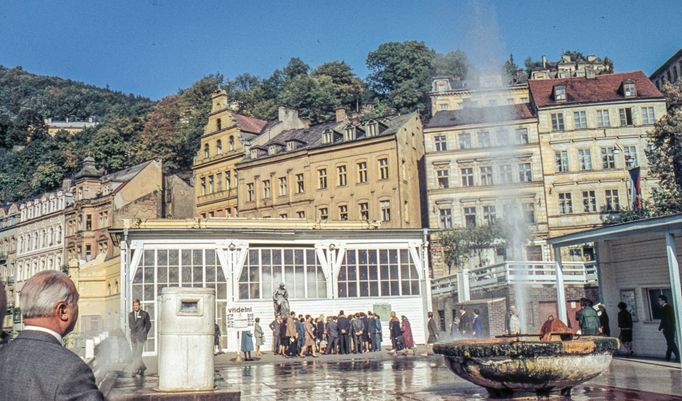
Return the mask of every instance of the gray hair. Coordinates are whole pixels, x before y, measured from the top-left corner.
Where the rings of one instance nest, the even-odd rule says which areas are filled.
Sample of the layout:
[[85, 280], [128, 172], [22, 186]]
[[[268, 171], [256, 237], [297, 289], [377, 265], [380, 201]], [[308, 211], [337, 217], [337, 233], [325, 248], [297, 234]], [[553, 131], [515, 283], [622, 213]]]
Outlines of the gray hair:
[[77, 303], [79, 297], [74, 285], [70, 278], [64, 273], [52, 270], [39, 272], [27, 280], [21, 290], [20, 297], [20, 302], [23, 318], [29, 318], [46, 317], [51, 315], [55, 306], [60, 303], [64, 303], [70, 305]]

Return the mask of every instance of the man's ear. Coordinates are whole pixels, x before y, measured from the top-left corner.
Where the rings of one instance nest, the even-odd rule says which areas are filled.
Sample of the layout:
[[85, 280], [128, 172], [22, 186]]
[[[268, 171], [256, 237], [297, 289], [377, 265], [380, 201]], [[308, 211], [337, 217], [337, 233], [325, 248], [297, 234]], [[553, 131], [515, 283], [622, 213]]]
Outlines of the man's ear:
[[68, 320], [67, 307], [68, 306], [64, 303], [59, 303], [57, 306], [57, 311], [59, 319], [64, 321]]

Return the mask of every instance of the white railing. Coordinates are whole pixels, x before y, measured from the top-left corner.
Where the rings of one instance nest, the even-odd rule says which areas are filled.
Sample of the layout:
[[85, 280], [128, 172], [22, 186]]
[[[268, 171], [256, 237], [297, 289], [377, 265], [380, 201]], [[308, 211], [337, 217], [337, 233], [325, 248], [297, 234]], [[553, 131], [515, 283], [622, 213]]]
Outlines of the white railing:
[[[467, 271], [470, 290], [490, 289], [518, 283], [542, 285], [552, 285], [556, 283], [556, 268], [554, 262], [507, 261], [502, 263], [473, 269]], [[565, 262], [561, 265], [565, 285], [581, 285], [597, 283], [597, 271], [595, 263], [571, 262]], [[432, 280], [432, 294], [456, 293], [458, 286], [458, 275], [462, 273], [455, 274]]]

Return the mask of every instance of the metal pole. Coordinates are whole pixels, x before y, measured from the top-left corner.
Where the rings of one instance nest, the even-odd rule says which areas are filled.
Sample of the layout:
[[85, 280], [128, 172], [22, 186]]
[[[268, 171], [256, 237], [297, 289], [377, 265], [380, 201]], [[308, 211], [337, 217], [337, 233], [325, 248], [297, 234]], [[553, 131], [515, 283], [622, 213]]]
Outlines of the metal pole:
[[[679, 347], [682, 334], [682, 295], [680, 291], [681, 288], [679, 266], [677, 259], [676, 246], [674, 234], [669, 231], [666, 235], [666, 247], [672, 295], [672, 299], [676, 322], [676, 341]], [[682, 365], [682, 359], [679, 354], [676, 356], [680, 362]]]
[[569, 323], [567, 314], [565, 292], [561, 257], [560, 250], [560, 246], [554, 246], [555, 267], [556, 275], [557, 299], [557, 303], [558, 319], [567, 324]]

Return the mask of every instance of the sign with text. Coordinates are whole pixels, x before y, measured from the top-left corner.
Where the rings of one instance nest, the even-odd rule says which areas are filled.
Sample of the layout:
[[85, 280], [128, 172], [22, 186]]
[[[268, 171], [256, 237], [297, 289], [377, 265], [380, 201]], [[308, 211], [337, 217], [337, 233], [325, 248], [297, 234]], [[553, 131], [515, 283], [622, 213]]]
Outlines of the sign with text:
[[226, 325], [228, 329], [247, 330], [252, 329], [255, 323], [255, 318], [253, 308], [249, 306], [234, 306], [232, 307], [228, 307], [226, 311]]

